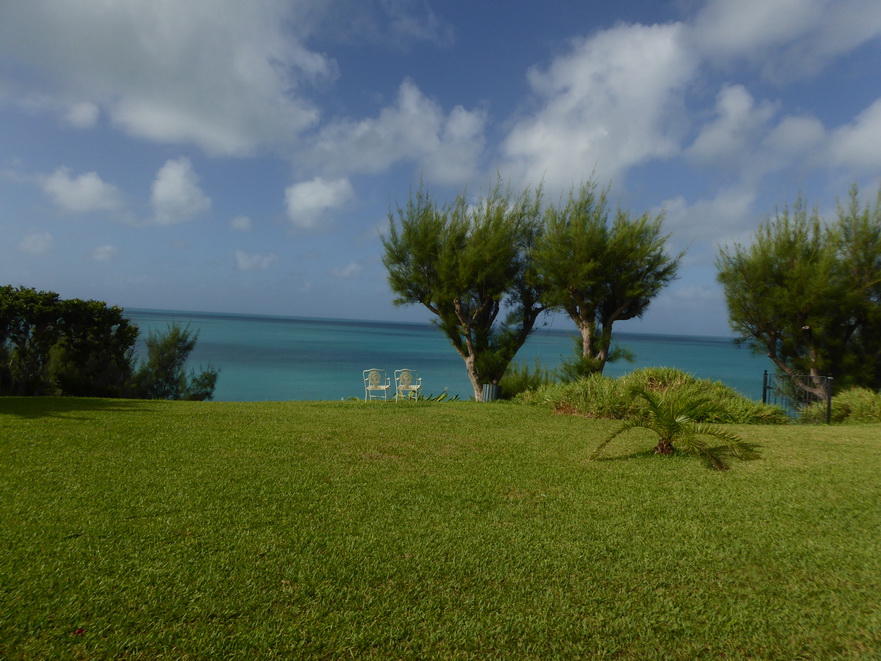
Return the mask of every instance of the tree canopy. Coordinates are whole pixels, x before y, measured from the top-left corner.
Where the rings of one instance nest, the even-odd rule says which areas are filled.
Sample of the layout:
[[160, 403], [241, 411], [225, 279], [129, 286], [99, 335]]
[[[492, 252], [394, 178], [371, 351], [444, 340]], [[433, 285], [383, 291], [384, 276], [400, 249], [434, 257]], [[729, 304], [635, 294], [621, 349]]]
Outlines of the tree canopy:
[[573, 319], [582, 337], [574, 370], [579, 375], [601, 370], [614, 356], [610, 348], [614, 323], [641, 316], [655, 297], [676, 274], [679, 257], [671, 257], [665, 252], [666, 236], [661, 233], [662, 215], [633, 217], [622, 209], [611, 215], [604, 191], [598, 193], [593, 181], [571, 192], [565, 205], [543, 204], [541, 187], [515, 193], [498, 182], [478, 204], [470, 205], [463, 191], [452, 204], [438, 205], [423, 185], [389, 216], [389, 231], [383, 242], [385, 264], [396, 304], [421, 304], [437, 317], [436, 322], [463, 359], [477, 399], [481, 400], [481, 384], [497, 384], [544, 311], [561, 308]]
[[164, 334], [151, 334], [146, 340], [147, 358], [135, 369], [135, 349], [139, 331], [124, 315], [124, 309], [93, 300], [61, 299], [57, 293], [8, 285], [0, 287], [0, 395], [67, 395], [71, 396], [206, 399], [212, 396], [218, 372], [210, 367], [198, 375], [184, 373], [184, 365], [195, 344], [199, 333], [173, 326]]
[[613, 215], [609, 207], [606, 190], [598, 191], [596, 182], [589, 182], [571, 191], [565, 206], [548, 206], [544, 230], [537, 240], [533, 253], [534, 267], [543, 302], [549, 307], [563, 309], [575, 324], [581, 337], [578, 355], [571, 369], [577, 376], [602, 371], [606, 363], [618, 356], [612, 349], [613, 325], [617, 322], [641, 317], [658, 294], [675, 277], [681, 255], [671, 257], [666, 251], [667, 236], [662, 233], [663, 214], [646, 214], [633, 218], [630, 213], [619, 209]]
[[395, 304], [421, 304], [437, 317], [436, 322], [463, 359], [477, 400], [482, 401], [482, 384], [498, 384], [511, 360], [530, 334], [544, 308], [534, 284], [530, 250], [540, 230], [541, 191], [528, 189], [516, 194], [498, 181], [476, 205], [469, 204], [464, 191], [451, 203], [442, 205], [437, 203], [423, 185], [389, 216], [388, 234], [383, 238], [384, 260]]
[[738, 244], [721, 250], [717, 260], [718, 278], [724, 289], [731, 325], [742, 341], [767, 354], [781, 372], [791, 377], [798, 387], [823, 399], [827, 392], [819, 377], [832, 376], [837, 387], [854, 386], [881, 387], [881, 188], [874, 205], [860, 205], [858, 188], [853, 187], [847, 204], [838, 204], [836, 222], [827, 223], [800, 196], [792, 208], [785, 206], [760, 227], [749, 247]]

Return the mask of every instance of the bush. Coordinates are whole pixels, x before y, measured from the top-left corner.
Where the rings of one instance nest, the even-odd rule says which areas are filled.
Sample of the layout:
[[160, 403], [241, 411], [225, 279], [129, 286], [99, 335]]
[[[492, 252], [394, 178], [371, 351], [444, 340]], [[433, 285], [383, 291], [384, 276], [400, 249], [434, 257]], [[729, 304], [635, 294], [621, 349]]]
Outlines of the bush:
[[547, 405], [557, 411], [578, 414], [593, 418], [624, 419], [638, 417], [646, 414], [646, 403], [640, 398], [635, 397], [628, 391], [633, 388], [641, 388], [649, 392], [675, 393], [678, 397], [712, 401], [713, 405], [699, 422], [751, 424], [784, 424], [789, 421], [781, 408], [752, 401], [721, 383], [699, 378], [675, 368], [644, 368], [617, 379], [596, 374], [573, 382], [550, 385], [519, 395], [516, 400], [522, 403]]
[[191, 331], [189, 326], [183, 327], [178, 324], [170, 324], [165, 333], [150, 333], [146, 339], [147, 357], [134, 374], [132, 382], [133, 396], [139, 398], [201, 401], [212, 398], [219, 371], [210, 367], [197, 375], [194, 371], [186, 372], [186, 362], [198, 339], [198, 331]]
[[509, 366], [499, 384], [502, 389], [502, 399], [511, 399], [523, 392], [540, 388], [554, 383], [556, 379], [554, 371], [542, 367], [540, 361], [536, 358], [532, 371], [527, 363], [513, 364]]
[[[832, 401], [831, 422], [853, 424], [881, 422], [881, 394], [866, 388], [855, 387], [841, 392], [833, 397]], [[827, 407], [825, 402], [816, 402], [800, 411], [799, 418], [802, 422], [817, 423], [826, 422]]]

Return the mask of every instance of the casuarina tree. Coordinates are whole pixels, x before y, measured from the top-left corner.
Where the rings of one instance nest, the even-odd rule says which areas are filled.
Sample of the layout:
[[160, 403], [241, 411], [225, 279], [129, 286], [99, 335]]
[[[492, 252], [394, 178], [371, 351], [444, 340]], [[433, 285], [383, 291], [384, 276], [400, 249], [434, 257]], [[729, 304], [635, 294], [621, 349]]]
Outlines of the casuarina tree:
[[534, 268], [543, 303], [548, 307], [562, 309], [572, 320], [581, 334], [576, 360], [567, 367], [573, 377], [602, 372], [606, 363], [622, 354], [612, 351], [613, 324], [642, 316], [652, 301], [676, 275], [681, 255], [671, 256], [666, 251], [667, 236], [662, 233], [662, 214], [645, 214], [634, 218], [627, 212], [619, 209], [613, 213], [608, 203], [606, 190], [598, 191], [595, 182], [589, 182], [571, 191], [566, 205], [548, 207], [544, 231], [538, 238], [533, 252]]
[[738, 244], [721, 250], [717, 260], [718, 278], [724, 289], [731, 325], [741, 340], [769, 357], [781, 373], [788, 375], [797, 387], [823, 400], [828, 396], [823, 376], [832, 376], [837, 386], [881, 387], [881, 189], [874, 205], [861, 206], [857, 189], [853, 187], [848, 204], [839, 206], [836, 223], [825, 223], [816, 209], [810, 209], [801, 196], [792, 208], [784, 207], [760, 227], [749, 246]]
[[462, 191], [451, 204], [438, 204], [422, 184], [405, 203], [389, 213], [389, 230], [383, 241], [383, 262], [388, 271], [388, 280], [398, 305], [421, 304], [435, 316], [435, 321], [462, 358], [477, 401], [482, 401], [482, 384], [498, 384], [511, 360], [530, 334], [544, 308], [540, 301], [530, 255], [541, 228], [541, 191], [529, 189], [517, 193], [497, 182], [481, 200], [472, 205]]

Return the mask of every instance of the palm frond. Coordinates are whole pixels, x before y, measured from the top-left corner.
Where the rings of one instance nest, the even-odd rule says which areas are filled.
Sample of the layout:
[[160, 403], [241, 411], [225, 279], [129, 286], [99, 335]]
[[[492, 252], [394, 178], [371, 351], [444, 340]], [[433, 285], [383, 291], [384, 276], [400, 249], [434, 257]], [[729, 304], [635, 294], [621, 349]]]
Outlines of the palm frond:
[[741, 457], [748, 453], [749, 449], [744, 441], [738, 436], [729, 430], [717, 425], [706, 423], [693, 423], [694, 433], [715, 438], [723, 442], [736, 456]]
[[674, 442], [679, 449], [703, 458], [711, 468], [719, 470], [727, 468], [719, 448], [711, 447], [707, 441], [699, 437], [708, 437], [717, 439], [738, 458], [744, 458], [752, 452], [741, 438], [731, 431], [715, 424], [696, 422], [697, 419], [704, 419], [718, 408], [711, 400], [703, 398], [686, 398], [674, 395], [663, 395], [639, 386], [631, 386], [627, 391], [645, 400], [648, 409], [642, 416], [627, 420], [597, 447], [589, 456], [591, 460], [597, 458], [602, 450], [615, 438], [628, 430], [639, 427], [653, 431], [661, 438], [656, 452], [672, 453]]
[[624, 421], [625, 422], [612, 433], [612, 434], [602, 441], [588, 457], [589, 460], [595, 460], [606, 446], [613, 440], [620, 435], [631, 429], [645, 426], [642, 422], [635, 419]]

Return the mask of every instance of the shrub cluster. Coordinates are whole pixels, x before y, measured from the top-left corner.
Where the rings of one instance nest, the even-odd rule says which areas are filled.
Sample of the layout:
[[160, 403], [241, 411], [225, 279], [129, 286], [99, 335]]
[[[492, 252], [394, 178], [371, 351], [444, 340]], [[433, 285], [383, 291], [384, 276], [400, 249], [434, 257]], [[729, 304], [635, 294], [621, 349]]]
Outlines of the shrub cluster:
[[135, 361], [135, 347], [140, 330], [124, 316], [122, 308], [108, 306], [100, 301], [64, 300], [57, 293], [0, 285], [0, 395], [36, 396], [41, 395], [61, 395], [91, 397], [121, 397], [204, 400], [212, 397], [218, 374], [211, 366], [199, 374], [185, 372], [186, 361], [198, 338], [198, 332], [172, 324], [165, 333], [150, 334], [146, 341], [147, 356], [139, 365]]
[[754, 402], [721, 383], [695, 377], [676, 368], [641, 368], [618, 379], [595, 374], [570, 382], [545, 385], [519, 394], [514, 399], [520, 403], [550, 406], [553, 410], [597, 418], [621, 420], [642, 417], [646, 412], [646, 401], [629, 394], [632, 388], [641, 388], [649, 392], [668, 393], [687, 399], [711, 401], [713, 405], [698, 422], [749, 424], [785, 424], [788, 420], [782, 408]]
[[554, 384], [558, 379], [554, 371], [541, 366], [540, 361], [536, 359], [532, 368], [527, 363], [513, 363], [509, 366], [499, 384], [502, 389], [502, 398], [507, 399], [512, 399], [519, 394], [534, 390]]
[[[855, 387], [841, 392], [835, 395], [832, 400], [831, 423], [876, 423], [881, 422], [881, 394], [866, 388]], [[799, 418], [802, 422], [817, 423], [825, 423], [827, 408], [825, 402], [816, 402], [800, 411]]]

